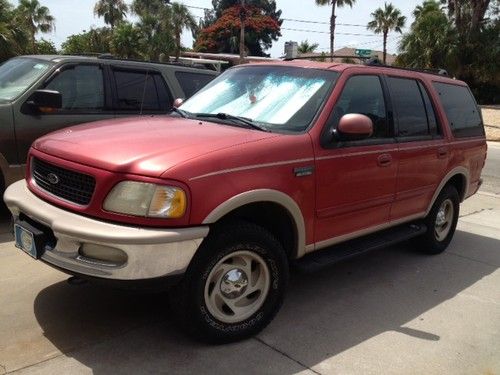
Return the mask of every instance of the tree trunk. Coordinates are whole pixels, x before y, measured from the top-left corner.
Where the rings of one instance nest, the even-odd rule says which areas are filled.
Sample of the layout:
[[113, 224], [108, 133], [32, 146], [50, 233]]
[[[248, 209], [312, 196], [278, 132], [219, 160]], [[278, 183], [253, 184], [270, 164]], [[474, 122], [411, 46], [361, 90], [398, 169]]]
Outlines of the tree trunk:
[[383, 36], [383, 64], [386, 65], [387, 45], [387, 38], [388, 32], [386, 31], [384, 31]]
[[330, 52], [331, 60], [333, 63], [334, 49], [335, 28], [336, 26], [336, 0], [332, 0], [332, 12], [330, 22]]
[[32, 37], [32, 52], [33, 54], [37, 54], [37, 49], [35, 36], [36, 34], [36, 30], [32, 29], [32, 33], [31, 31]]
[[240, 59], [240, 63], [243, 63], [245, 58], [245, 40], [244, 42], [245, 36], [245, 21], [246, 15], [244, 14], [245, 10], [245, 0], [241, 0], [241, 7], [240, 20], [241, 24], [240, 31], [240, 40], [239, 47]]
[[472, 9], [471, 31], [474, 32], [478, 30], [488, 8], [490, 1], [491, 0], [476, 0], [478, 1], [474, 1], [473, 0]]
[[179, 61], [180, 54], [181, 50], [181, 33], [176, 31], [175, 39], [176, 41], [176, 42], [175, 61]]

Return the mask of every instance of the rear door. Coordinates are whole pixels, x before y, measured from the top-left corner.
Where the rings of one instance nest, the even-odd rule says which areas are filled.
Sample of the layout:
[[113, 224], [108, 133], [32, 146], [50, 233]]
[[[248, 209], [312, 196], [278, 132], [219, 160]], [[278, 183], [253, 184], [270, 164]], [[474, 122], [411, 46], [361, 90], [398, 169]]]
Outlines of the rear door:
[[117, 117], [150, 114], [165, 114], [172, 108], [173, 102], [173, 96], [162, 75], [155, 70], [150, 69], [121, 66], [112, 66], [113, 84], [113, 109]]
[[396, 127], [396, 138], [398, 142], [398, 174], [395, 200], [391, 210], [391, 220], [403, 219], [412, 216], [423, 216], [435, 191], [443, 177], [448, 163], [450, 151], [437, 118], [435, 108], [430, 98], [429, 93], [423, 82], [413, 78], [393, 76], [387, 76], [386, 81], [389, 89], [393, 107]]
[[105, 69], [100, 63], [67, 63], [58, 68], [38, 89], [46, 89], [58, 91], [62, 96], [62, 108], [56, 111], [36, 114], [23, 112], [22, 108], [24, 101], [18, 101], [15, 106], [14, 111], [18, 153], [23, 164], [31, 143], [40, 136], [67, 126], [114, 117], [111, 105]]

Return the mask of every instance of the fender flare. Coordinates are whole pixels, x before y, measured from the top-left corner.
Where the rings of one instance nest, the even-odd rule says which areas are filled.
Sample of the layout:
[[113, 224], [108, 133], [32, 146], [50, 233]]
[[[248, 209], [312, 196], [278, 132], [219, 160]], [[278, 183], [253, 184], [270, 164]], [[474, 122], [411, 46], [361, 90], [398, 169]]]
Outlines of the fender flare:
[[462, 201], [468, 196], [469, 184], [470, 180], [469, 171], [464, 167], [459, 166], [453, 169], [443, 178], [435, 191], [431, 201], [424, 215], [427, 216], [432, 208], [438, 196], [443, 188], [450, 180], [452, 178], [457, 175], [462, 175], [465, 179], [465, 185], [463, 194], [460, 197], [460, 201]]
[[288, 195], [280, 191], [269, 189], [258, 189], [241, 193], [229, 199], [222, 203], [209, 213], [209, 215], [203, 220], [203, 224], [212, 224], [216, 222], [226, 215], [238, 208], [248, 204], [260, 202], [269, 202], [277, 204], [283, 207], [288, 213], [295, 225], [297, 240], [297, 246], [293, 253], [296, 258], [299, 258], [305, 254], [306, 245], [305, 226], [303, 215], [297, 203]]

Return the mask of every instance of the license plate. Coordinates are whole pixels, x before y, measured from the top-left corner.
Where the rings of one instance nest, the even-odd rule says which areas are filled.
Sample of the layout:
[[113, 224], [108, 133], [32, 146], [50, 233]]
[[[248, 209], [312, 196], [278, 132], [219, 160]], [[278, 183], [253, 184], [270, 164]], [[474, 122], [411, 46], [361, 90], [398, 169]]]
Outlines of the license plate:
[[22, 250], [31, 256], [36, 259], [39, 257], [35, 239], [34, 234], [29, 230], [25, 228], [18, 224], [14, 224], [15, 240], [16, 247], [20, 248]]

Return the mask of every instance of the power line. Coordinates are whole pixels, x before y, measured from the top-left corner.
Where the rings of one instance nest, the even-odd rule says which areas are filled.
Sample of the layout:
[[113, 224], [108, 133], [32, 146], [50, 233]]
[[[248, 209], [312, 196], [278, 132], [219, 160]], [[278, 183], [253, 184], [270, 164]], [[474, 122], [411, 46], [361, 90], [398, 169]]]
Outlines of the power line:
[[[281, 30], [295, 31], [302, 32], [316, 33], [325, 34], [330, 34], [330, 32], [325, 31], [313, 30], [303, 29], [287, 28], [283, 28], [282, 26]], [[336, 32], [335, 35], [343, 35], [356, 36], [360, 36], [373, 37], [374, 35], [375, 34], [370, 34], [352, 33], [348, 33]]]
[[[330, 25], [330, 22], [315, 21], [311, 20], [300, 19], [282, 18], [283, 21], [288, 21], [302, 23], [315, 24]], [[362, 27], [366, 27], [366, 25], [359, 24], [343, 23], [336, 23], [336, 25], [343, 26]], [[203, 7], [188, 5], [185, 7], [201, 10], [207, 11], [211, 11], [213, 9]]]
[[[282, 18], [282, 20], [287, 21], [297, 22], [301, 23], [318, 24], [326, 25], [330, 25], [330, 22], [325, 22], [308, 20], [300, 19], [296, 19]], [[336, 25], [345, 26], [364, 27], [366, 27], [366, 25], [357, 24], [343, 23], [336, 23]]]

